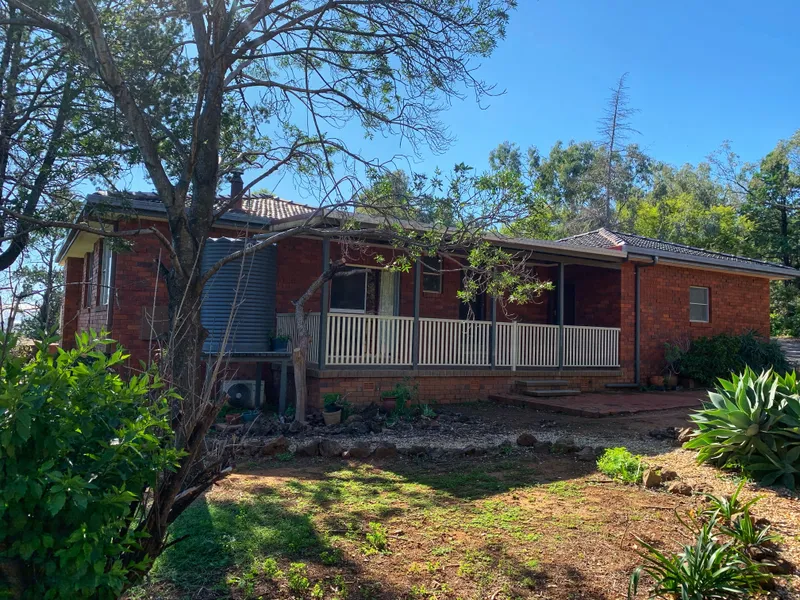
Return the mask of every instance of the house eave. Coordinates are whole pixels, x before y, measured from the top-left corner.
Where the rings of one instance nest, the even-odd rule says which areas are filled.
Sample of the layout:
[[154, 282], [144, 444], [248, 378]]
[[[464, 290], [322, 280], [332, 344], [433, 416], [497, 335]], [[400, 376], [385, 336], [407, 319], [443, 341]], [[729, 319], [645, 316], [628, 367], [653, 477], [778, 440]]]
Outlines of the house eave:
[[741, 263], [708, 257], [694, 256], [653, 249], [639, 249], [629, 248], [628, 255], [630, 260], [652, 260], [652, 257], [658, 257], [662, 264], [728, 272], [768, 278], [772, 280], [789, 280], [800, 276], [800, 271], [787, 267]]

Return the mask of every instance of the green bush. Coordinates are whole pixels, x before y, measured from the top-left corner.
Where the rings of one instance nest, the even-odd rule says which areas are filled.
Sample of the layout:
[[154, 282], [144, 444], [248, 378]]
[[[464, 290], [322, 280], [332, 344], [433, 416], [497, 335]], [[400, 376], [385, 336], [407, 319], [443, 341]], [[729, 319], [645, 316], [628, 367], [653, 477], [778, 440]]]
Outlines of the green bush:
[[760, 337], [752, 331], [741, 335], [721, 334], [711, 337], [701, 337], [693, 340], [687, 352], [682, 355], [677, 365], [681, 375], [695, 380], [702, 385], [713, 385], [719, 378], [726, 377], [733, 372], [740, 372], [746, 367], [759, 371], [770, 369], [780, 373], [788, 372], [790, 367], [782, 350], [777, 343]]
[[76, 350], [49, 355], [45, 339], [29, 363], [10, 355], [0, 368], [0, 546], [3, 551], [0, 567], [13, 589], [23, 590], [26, 598], [117, 598], [129, 576], [123, 557], [137, 542], [135, 527], [144, 490], [155, 483], [158, 472], [172, 467], [179, 457], [170, 436], [168, 401], [173, 395], [153, 392], [162, 386], [157, 377], [143, 374], [124, 381], [116, 371], [127, 357], [120, 349], [106, 357], [102, 349], [112, 340], [90, 338], [89, 334], [78, 335]]
[[607, 449], [597, 462], [598, 469], [603, 473], [615, 480], [622, 481], [629, 483], [637, 483], [641, 481], [643, 473], [647, 466], [640, 456], [633, 455], [624, 447]]
[[800, 479], [800, 400], [795, 372], [782, 376], [768, 369], [758, 376], [747, 367], [741, 375], [732, 375], [730, 380], [720, 379], [715, 392], [710, 392], [703, 408], [690, 416], [698, 430], [697, 435], [685, 444], [686, 448], [698, 450], [697, 462], [706, 462], [725, 467], [738, 467], [747, 475], [757, 479], [764, 485], [771, 485], [778, 481], [793, 490]]

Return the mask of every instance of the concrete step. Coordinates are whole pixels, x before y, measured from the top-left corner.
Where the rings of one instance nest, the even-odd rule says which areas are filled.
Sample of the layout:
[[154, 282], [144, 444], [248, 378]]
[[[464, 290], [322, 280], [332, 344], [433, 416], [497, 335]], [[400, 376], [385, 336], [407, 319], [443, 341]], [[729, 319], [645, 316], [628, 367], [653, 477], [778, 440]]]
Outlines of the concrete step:
[[565, 380], [517, 380], [514, 385], [519, 389], [535, 388], [546, 387], [564, 387], [570, 384]]
[[519, 390], [519, 393], [523, 395], [538, 398], [547, 397], [575, 396], [580, 394], [580, 390], [574, 389], [534, 389], [530, 390]]

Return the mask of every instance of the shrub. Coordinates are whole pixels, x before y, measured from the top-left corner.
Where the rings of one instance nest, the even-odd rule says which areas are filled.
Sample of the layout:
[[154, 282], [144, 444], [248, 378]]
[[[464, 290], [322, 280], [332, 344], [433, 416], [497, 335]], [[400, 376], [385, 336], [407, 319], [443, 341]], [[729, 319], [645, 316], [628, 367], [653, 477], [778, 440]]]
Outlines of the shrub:
[[686, 545], [678, 554], [665, 554], [643, 540], [637, 540], [646, 550], [640, 554], [645, 563], [635, 569], [630, 579], [628, 599], [636, 595], [642, 572], [647, 573], [655, 582], [649, 598], [711, 599], [749, 598], [753, 592], [758, 591], [769, 576], [764, 574], [759, 567], [742, 554], [733, 542], [721, 544], [715, 533], [716, 522], [712, 520], [699, 528], [694, 546]]
[[782, 350], [776, 342], [761, 338], [752, 331], [741, 335], [721, 334], [711, 337], [701, 337], [693, 340], [688, 350], [680, 358], [677, 368], [683, 376], [691, 378], [704, 385], [712, 385], [720, 378], [726, 377], [732, 372], [741, 372], [746, 366], [758, 371], [770, 369], [780, 373], [788, 372], [790, 367]]
[[624, 447], [607, 449], [597, 462], [598, 469], [605, 474], [613, 479], [630, 483], [637, 483], [641, 481], [643, 473], [647, 466], [640, 456], [633, 455]]
[[749, 367], [740, 375], [732, 375], [730, 380], [720, 379], [715, 392], [710, 392], [703, 408], [690, 416], [698, 429], [698, 434], [684, 447], [698, 450], [698, 462], [707, 462], [725, 467], [739, 467], [744, 473], [757, 479], [764, 485], [771, 485], [779, 480], [786, 487], [794, 489], [800, 479], [800, 402], [795, 372], [782, 376], [768, 369], [757, 376]]
[[155, 483], [158, 473], [173, 466], [179, 457], [170, 435], [168, 401], [173, 396], [153, 392], [162, 386], [157, 377], [146, 374], [123, 380], [116, 371], [127, 357], [120, 349], [107, 356], [102, 349], [112, 340], [91, 338], [85, 333], [77, 337], [77, 348], [49, 356], [46, 340], [39, 344], [35, 355], [28, 363], [17, 357], [7, 357], [0, 368], [0, 545], [3, 549], [2, 575], [11, 576], [11, 586], [22, 589], [27, 598], [117, 598], [130, 575], [123, 558], [137, 544], [137, 511], [145, 489]]

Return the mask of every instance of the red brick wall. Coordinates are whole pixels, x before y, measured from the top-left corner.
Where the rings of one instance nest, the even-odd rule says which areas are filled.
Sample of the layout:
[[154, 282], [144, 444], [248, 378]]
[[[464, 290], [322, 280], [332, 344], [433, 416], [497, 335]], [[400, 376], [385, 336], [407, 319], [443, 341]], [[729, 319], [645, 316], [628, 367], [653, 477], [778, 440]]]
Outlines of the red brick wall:
[[64, 295], [61, 312], [61, 328], [62, 344], [65, 349], [73, 349], [75, 334], [78, 329], [78, 314], [81, 308], [83, 288], [83, 276], [84, 262], [82, 258], [68, 258], [64, 270], [65, 284]]
[[[390, 376], [363, 374], [349, 375], [341, 371], [321, 378], [313, 376], [309, 378], [309, 405], [321, 408], [323, 395], [331, 392], [345, 394], [349, 402], [356, 405], [364, 405], [380, 401], [381, 392], [393, 389], [398, 382], [417, 386], [419, 403], [450, 403], [480, 400], [486, 400], [490, 394], [502, 394], [509, 393], [515, 381], [522, 379], [554, 379], [554, 373], [541, 371], [535, 374], [521, 372], [499, 371], [474, 374], [457, 374], [453, 371], [431, 373], [406, 371]], [[557, 374], [558, 378], [568, 380], [570, 388], [579, 389], [585, 392], [604, 390], [607, 383], [625, 381], [619, 371], [567, 371]]]
[[575, 285], [575, 324], [580, 325], [600, 327], [620, 327], [620, 290], [621, 272], [617, 270], [577, 265], [567, 265], [565, 269], [565, 282]]
[[[721, 272], [682, 268], [670, 265], [659, 265], [641, 269], [641, 363], [643, 377], [660, 374], [664, 366], [664, 343], [724, 333], [740, 333], [753, 329], [764, 336], [769, 336], [769, 283], [767, 279]], [[689, 321], [689, 286], [709, 287], [710, 293], [710, 321], [706, 323], [693, 323]]]

